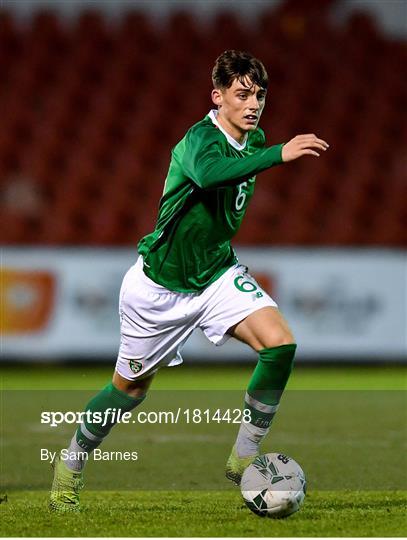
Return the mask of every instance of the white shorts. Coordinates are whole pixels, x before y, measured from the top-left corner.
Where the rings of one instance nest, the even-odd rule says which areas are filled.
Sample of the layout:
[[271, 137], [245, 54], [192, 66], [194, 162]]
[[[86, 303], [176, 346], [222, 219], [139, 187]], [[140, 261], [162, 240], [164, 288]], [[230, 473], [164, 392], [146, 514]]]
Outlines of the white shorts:
[[147, 277], [143, 271], [143, 260], [140, 256], [137, 263], [131, 267], [124, 277], [120, 293], [119, 310], [121, 329], [121, 342], [115, 370], [125, 379], [132, 380], [146, 376], [160, 368], [179, 364], [183, 361], [180, 352], [182, 347], [195, 328], [200, 328], [208, 339], [216, 345], [221, 345], [231, 337], [226, 331], [255, 311], [268, 306], [277, 307], [275, 302], [257, 283], [244, 266], [237, 264], [226, 271], [223, 275], [201, 292], [193, 293], [183, 293], [170, 291]]

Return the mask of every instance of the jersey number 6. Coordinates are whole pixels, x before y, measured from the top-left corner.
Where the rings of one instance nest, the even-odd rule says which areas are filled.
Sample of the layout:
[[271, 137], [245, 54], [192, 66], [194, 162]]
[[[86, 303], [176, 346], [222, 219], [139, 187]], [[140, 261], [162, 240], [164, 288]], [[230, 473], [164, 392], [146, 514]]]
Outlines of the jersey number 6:
[[245, 187], [247, 187], [247, 181], [244, 181], [237, 186], [238, 188], [238, 193], [236, 197], [235, 204], [235, 210], [240, 211], [243, 207], [245, 203], [246, 199], [246, 193], [244, 190]]

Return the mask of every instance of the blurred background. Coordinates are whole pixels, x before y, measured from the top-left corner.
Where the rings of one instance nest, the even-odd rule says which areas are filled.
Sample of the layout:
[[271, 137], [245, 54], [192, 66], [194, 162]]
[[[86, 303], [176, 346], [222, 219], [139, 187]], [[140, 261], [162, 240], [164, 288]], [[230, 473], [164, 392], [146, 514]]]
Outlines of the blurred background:
[[[407, 156], [407, 108], [406, 67], [407, 3], [403, 0], [193, 1], [2, 1], [0, 9], [0, 188], [2, 264], [2, 361], [115, 360], [119, 341], [118, 294], [123, 274], [135, 261], [137, 240], [153, 229], [172, 148], [186, 131], [210, 110], [211, 71], [215, 58], [226, 49], [244, 49], [259, 57], [268, 68], [270, 83], [266, 108], [261, 121], [269, 145], [285, 141], [300, 133], [315, 132], [331, 144], [330, 151], [319, 159], [305, 159], [264, 172], [258, 177], [255, 194], [234, 244], [240, 259], [278, 302], [299, 341], [299, 362], [404, 362], [407, 356]], [[184, 359], [194, 362], [246, 361], [254, 357], [246, 346], [233, 342], [216, 349], [197, 331], [184, 349]]]

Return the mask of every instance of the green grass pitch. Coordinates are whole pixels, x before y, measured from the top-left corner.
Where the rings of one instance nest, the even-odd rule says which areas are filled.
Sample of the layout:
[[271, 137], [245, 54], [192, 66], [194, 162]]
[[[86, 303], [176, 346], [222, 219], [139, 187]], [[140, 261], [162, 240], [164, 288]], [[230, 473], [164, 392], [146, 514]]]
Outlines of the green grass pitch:
[[[223, 467], [238, 426], [178, 426], [175, 432], [173, 426], [119, 426], [104, 444], [107, 449], [125, 448], [135, 438], [142, 457], [134, 469], [115, 463], [88, 465], [82, 499], [82, 511], [79, 515], [55, 516], [47, 510], [48, 489], [51, 479], [49, 466], [31, 458], [31, 449], [40, 444], [63, 447], [73, 430], [72, 425], [53, 431], [42, 431], [35, 422], [38, 407], [56, 403], [61, 399], [66, 411], [71, 401], [76, 411], [85, 397], [109, 381], [111, 369], [104, 366], [42, 366], [2, 367], [1, 463], [0, 536], [93, 536], [178, 537], [193, 536], [236, 537], [347, 536], [402, 537], [407, 535], [406, 444], [407, 434], [406, 369], [402, 367], [296, 367], [271, 433], [264, 446], [264, 451], [284, 451], [299, 461], [306, 471], [310, 488], [301, 511], [281, 521], [256, 517], [244, 505], [238, 489], [229, 485], [223, 477]], [[212, 402], [223, 408], [239, 403], [250, 375], [250, 366], [216, 367], [185, 366], [161, 371], [153, 383], [151, 402], [145, 401], [144, 410], [160, 407], [177, 398], [185, 404], [201, 403], [205, 396], [212, 396]]]

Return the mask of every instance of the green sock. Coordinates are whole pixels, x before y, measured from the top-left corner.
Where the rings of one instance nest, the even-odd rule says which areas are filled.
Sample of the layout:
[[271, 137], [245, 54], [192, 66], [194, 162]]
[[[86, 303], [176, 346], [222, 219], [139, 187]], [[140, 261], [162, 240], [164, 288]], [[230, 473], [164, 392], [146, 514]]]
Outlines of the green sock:
[[[64, 460], [65, 464], [70, 468], [74, 470], [81, 470], [84, 465], [84, 460], [80, 457], [75, 457], [84, 452], [90, 453], [101, 444], [103, 440], [108, 434], [117, 421], [117, 414], [120, 409], [121, 414], [131, 411], [141, 403], [145, 398], [145, 396], [134, 398], [118, 389], [110, 382], [106, 387], [101, 390], [97, 395], [93, 397], [85, 407], [85, 411], [90, 411], [93, 413], [100, 413], [101, 417], [100, 421], [89, 422], [86, 418], [76, 432], [72, 439], [68, 449], [70, 457]], [[114, 417], [111, 416], [113, 411]]]
[[279, 405], [280, 399], [292, 370], [296, 348], [296, 344], [290, 344], [259, 350], [259, 359], [248, 386], [245, 398], [245, 409], [250, 409], [251, 423], [242, 423], [239, 432], [236, 443], [237, 454], [241, 457], [257, 454], [260, 443], [268, 432]]

